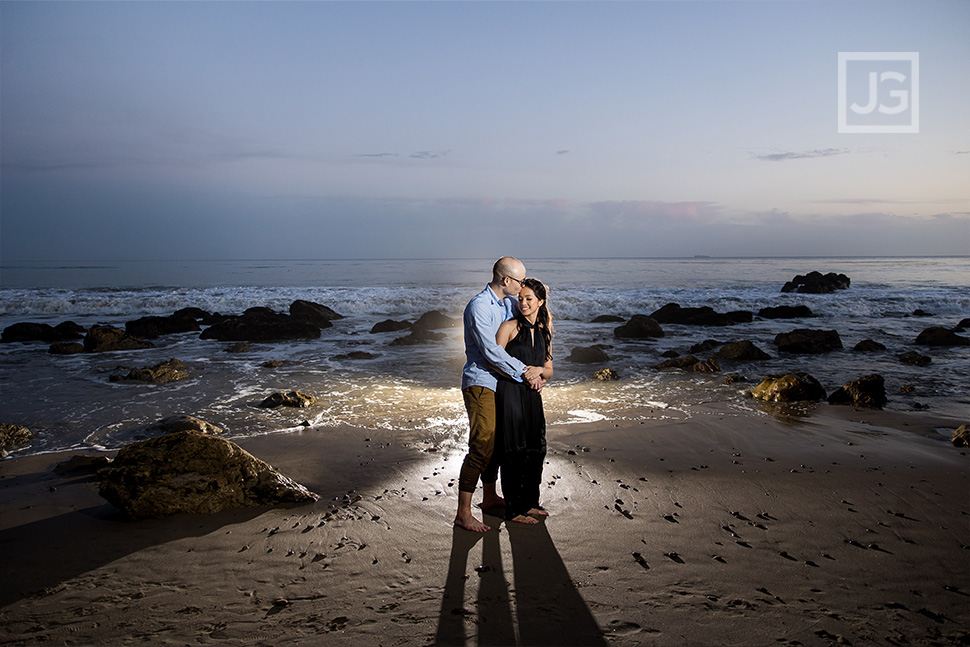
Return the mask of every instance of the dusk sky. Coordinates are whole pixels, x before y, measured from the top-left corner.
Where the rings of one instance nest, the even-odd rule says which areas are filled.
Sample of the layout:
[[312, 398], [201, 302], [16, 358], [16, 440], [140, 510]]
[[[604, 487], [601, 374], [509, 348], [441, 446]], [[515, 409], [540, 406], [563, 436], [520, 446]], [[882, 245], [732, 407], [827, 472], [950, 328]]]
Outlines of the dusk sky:
[[[528, 257], [868, 255], [966, 255], [970, 247], [970, 1], [891, 2], [729, 1], [716, 2], [1, 2], [0, 12], [0, 255], [3, 260], [378, 258]], [[919, 133], [838, 133], [839, 52], [918, 52]], [[893, 104], [892, 79], [879, 86], [880, 106]]]

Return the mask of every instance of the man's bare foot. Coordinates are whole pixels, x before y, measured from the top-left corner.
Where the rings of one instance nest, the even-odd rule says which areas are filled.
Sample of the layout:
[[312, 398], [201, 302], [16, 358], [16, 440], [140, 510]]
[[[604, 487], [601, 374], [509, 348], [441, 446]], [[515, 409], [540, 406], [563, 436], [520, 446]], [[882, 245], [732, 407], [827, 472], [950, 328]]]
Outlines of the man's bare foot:
[[477, 520], [473, 515], [464, 515], [460, 514], [455, 517], [454, 525], [473, 532], [487, 532], [492, 528]]
[[535, 517], [544, 517], [549, 516], [549, 512], [542, 508], [532, 508], [526, 513], [530, 516]]
[[533, 517], [526, 515], [517, 515], [507, 520], [508, 521], [516, 522], [526, 524], [535, 524], [539, 523], [538, 520]]
[[506, 504], [504, 498], [496, 495], [490, 497], [486, 494], [483, 498], [483, 500], [480, 506], [481, 510], [486, 510], [498, 508], [504, 508]]

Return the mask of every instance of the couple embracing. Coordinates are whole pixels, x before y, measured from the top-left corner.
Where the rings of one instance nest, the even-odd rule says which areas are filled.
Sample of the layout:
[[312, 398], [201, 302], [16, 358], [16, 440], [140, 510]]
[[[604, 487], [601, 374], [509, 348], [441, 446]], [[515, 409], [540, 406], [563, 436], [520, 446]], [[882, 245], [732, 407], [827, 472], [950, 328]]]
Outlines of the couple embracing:
[[[473, 494], [480, 478], [483, 485], [482, 510], [504, 508], [506, 521], [537, 524], [537, 518], [548, 514], [539, 504], [539, 492], [546, 447], [541, 391], [553, 374], [551, 347], [552, 326], [546, 299], [546, 287], [536, 279], [527, 277], [523, 263], [511, 257], [503, 257], [494, 263], [491, 282], [467, 304], [463, 317], [466, 362], [462, 374], [462, 392], [470, 424], [469, 449], [460, 471], [458, 509], [454, 524], [471, 531], [484, 532], [491, 529], [473, 516], [471, 506]], [[501, 466], [503, 498], [495, 490]]]

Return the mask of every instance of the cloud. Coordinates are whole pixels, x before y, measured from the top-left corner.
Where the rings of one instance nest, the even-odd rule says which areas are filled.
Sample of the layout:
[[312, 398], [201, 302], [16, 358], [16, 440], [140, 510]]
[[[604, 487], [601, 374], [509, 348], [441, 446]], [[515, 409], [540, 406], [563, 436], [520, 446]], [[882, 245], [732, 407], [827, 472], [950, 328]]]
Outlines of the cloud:
[[776, 153], [761, 155], [752, 154], [752, 157], [764, 161], [777, 162], [798, 159], [805, 159], [823, 157], [828, 157], [845, 154], [849, 152], [847, 149], [841, 149], [830, 148], [826, 149], [818, 149], [802, 152], [792, 152]]
[[716, 203], [707, 201], [679, 202], [649, 201], [637, 201], [604, 201], [587, 203], [586, 207], [598, 218], [604, 219], [610, 226], [623, 228], [634, 226], [653, 225], [665, 223], [678, 224], [696, 224], [709, 222], [718, 216], [720, 208]]
[[448, 155], [450, 152], [450, 150], [443, 151], [418, 151], [409, 155], [410, 158], [415, 159], [434, 159], [442, 157]]
[[357, 154], [353, 156], [355, 157], [379, 158], [384, 157], [395, 157], [399, 155], [398, 153], [382, 152], [384, 153], [367, 153]]
[[556, 155], [559, 156], [568, 154], [570, 151], [567, 149], [563, 150], [560, 150], [556, 151]]

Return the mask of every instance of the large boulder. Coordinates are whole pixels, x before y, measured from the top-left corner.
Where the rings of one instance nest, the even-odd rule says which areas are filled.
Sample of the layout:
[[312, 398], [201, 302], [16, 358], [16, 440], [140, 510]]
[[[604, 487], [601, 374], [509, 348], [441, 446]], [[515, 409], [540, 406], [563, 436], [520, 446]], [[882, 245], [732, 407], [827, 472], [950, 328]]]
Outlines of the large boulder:
[[887, 401], [884, 378], [878, 374], [872, 374], [847, 383], [832, 393], [828, 398], [829, 404], [848, 404], [862, 408], [881, 409]]
[[73, 322], [68, 321], [54, 326], [45, 323], [23, 322], [13, 324], [5, 328], [0, 336], [0, 342], [22, 342], [35, 341], [54, 342], [80, 339], [86, 330]]
[[390, 342], [390, 346], [406, 346], [431, 343], [439, 342], [446, 339], [446, 334], [423, 328], [415, 328], [409, 335], [397, 338]]
[[759, 310], [758, 316], [767, 319], [811, 318], [815, 316], [813, 312], [808, 306], [804, 305], [791, 306], [789, 305], [784, 305], [773, 307], [764, 307]]
[[90, 353], [123, 350], [133, 350], [150, 348], [155, 347], [153, 343], [134, 336], [119, 328], [107, 325], [97, 325], [91, 327], [84, 339], [83, 343], [85, 351]]
[[411, 322], [405, 321], [397, 321], [389, 319], [377, 323], [371, 328], [370, 332], [373, 334], [388, 332], [398, 332], [398, 331], [410, 329], [412, 325]]
[[175, 314], [168, 316], [147, 316], [139, 319], [126, 322], [125, 329], [130, 335], [142, 338], [156, 338], [163, 335], [199, 331], [201, 327], [195, 317], [186, 311], [181, 314]]
[[0, 456], [6, 456], [8, 451], [26, 443], [35, 435], [29, 428], [20, 425], [5, 423], [0, 423]]
[[110, 382], [137, 382], [155, 384], [160, 384], [187, 379], [189, 375], [186, 365], [180, 360], [174, 358], [150, 367], [129, 370], [128, 374], [115, 374], [110, 376]]
[[621, 323], [625, 320], [620, 315], [607, 314], [603, 314], [605, 315], [600, 315], [591, 320], [591, 323]]
[[950, 330], [942, 327], [930, 327], [923, 330], [916, 338], [915, 343], [921, 345], [942, 347], [965, 346], [970, 345], [970, 338], [961, 336]]
[[751, 322], [753, 318], [752, 313], [747, 311], [735, 311], [727, 313], [718, 313], [712, 308], [708, 306], [694, 307], [683, 307], [675, 303], [669, 303], [654, 312], [649, 316], [661, 324], [674, 324], [708, 326], [724, 326], [739, 323]]
[[[258, 307], [247, 309], [242, 316], [228, 316], [204, 330], [200, 335], [200, 339], [215, 339], [221, 341], [233, 341], [270, 342], [320, 338], [322, 324], [298, 319], [290, 315], [278, 313], [268, 308]], [[333, 325], [328, 321], [323, 327]]]
[[771, 359], [771, 356], [753, 344], [751, 341], [743, 340], [744, 341], [731, 342], [724, 345], [711, 357], [716, 360], [740, 362], [741, 361], [755, 361]]
[[273, 506], [282, 504], [314, 502], [318, 497], [303, 486], [284, 476], [271, 466], [253, 456], [232, 442], [194, 430], [185, 430], [130, 444], [121, 450], [111, 465], [100, 471], [100, 495], [131, 519], [157, 518], [179, 513], [213, 513], [232, 508]]
[[412, 330], [419, 331], [428, 331], [456, 327], [461, 325], [461, 320], [446, 315], [436, 310], [432, 310], [421, 315], [411, 326]]
[[81, 354], [85, 352], [83, 344], [75, 341], [59, 341], [51, 344], [48, 350], [49, 354], [60, 355], [66, 355]]
[[771, 375], [764, 378], [762, 382], [748, 392], [751, 397], [769, 402], [817, 401], [824, 400], [826, 396], [825, 390], [815, 378], [807, 374], [800, 374], [791, 373], [783, 375]]
[[303, 300], [296, 300], [290, 305], [289, 310], [290, 315], [294, 318], [302, 321], [306, 321], [317, 324], [324, 328], [332, 326], [332, 321], [344, 317], [328, 307], [321, 304]]
[[133, 439], [142, 440], [181, 431], [195, 431], [211, 435], [218, 435], [224, 433], [224, 429], [218, 426], [191, 415], [183, 414], [178, 414], [163, 419], [130, 432]]
[[831, 272], [824, 275], [817, 271], [813, 271], [806, 275], [798, 275], [784, 285], [781, 290], [785, 293], [792, 292], [812, 294], [826, 294], [838, 290], [849, 288], [851, 282], [848, 276]]
[[594, 363], [601, 363], [609, 361], [609, 357], [602, 346], [598, 345], [588, 347], [574, 347], [566, 360], [571, 362], [591, 364]]
[[859, 352], [878, 352], [887, 350], [886, 346], [880, 343], [870, 339], [859, 341], [853, 348], [853, 350]]
[[664, 332], [658, 322], [650, 317], [641, 314], [637, 314], [632, 316], [630, 320], [624, 324], [614, 329], [614, 335], [619, 338], [632, 339], [659, 338], [664, 336]]
[[843, 348], [840, 336], [837, 331], [827, 330], [797, 329], [788, 333], [781, 333], [775, 336], [774, 342], [779, 351], [796, 354], [819, 354]]

